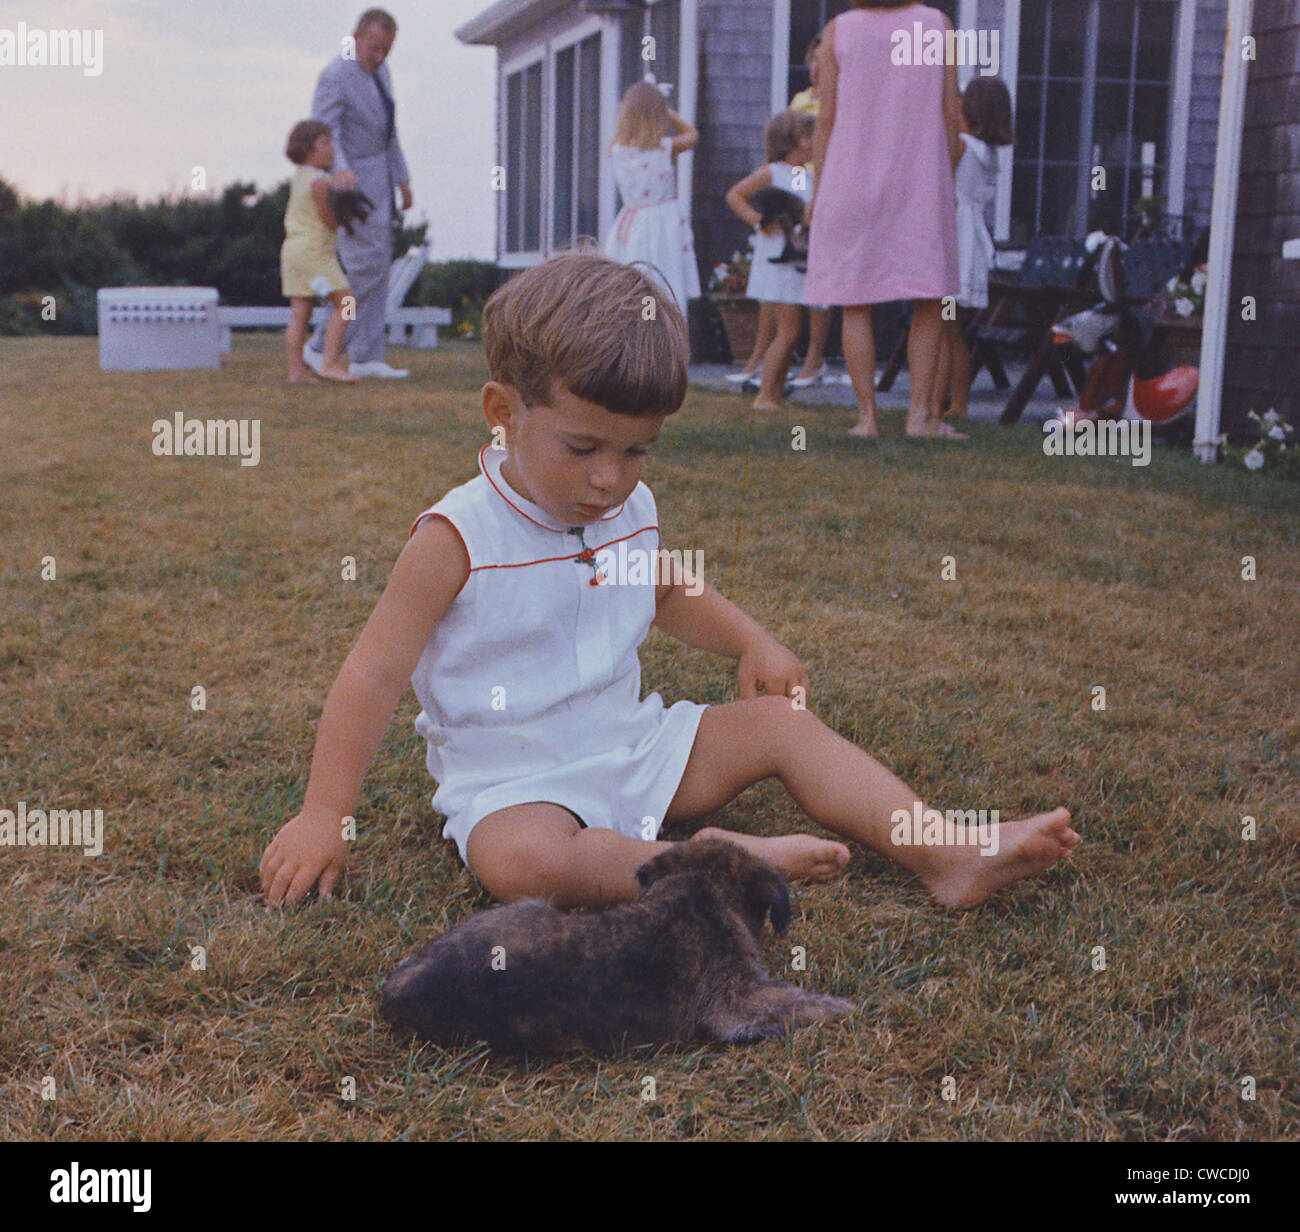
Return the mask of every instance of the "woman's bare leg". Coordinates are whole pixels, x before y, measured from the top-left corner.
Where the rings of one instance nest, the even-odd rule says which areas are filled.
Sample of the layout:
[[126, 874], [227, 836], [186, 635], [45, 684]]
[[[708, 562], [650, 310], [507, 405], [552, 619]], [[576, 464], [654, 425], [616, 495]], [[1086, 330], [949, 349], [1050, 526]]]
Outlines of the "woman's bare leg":
[[845, 360], [858, 404], [858, 422], [849, 430], [852, 435], [875, 439], [879, 434], [875, 393], [875, 378], [876, 356], [870, 304], [843, 307], [842, 340]]

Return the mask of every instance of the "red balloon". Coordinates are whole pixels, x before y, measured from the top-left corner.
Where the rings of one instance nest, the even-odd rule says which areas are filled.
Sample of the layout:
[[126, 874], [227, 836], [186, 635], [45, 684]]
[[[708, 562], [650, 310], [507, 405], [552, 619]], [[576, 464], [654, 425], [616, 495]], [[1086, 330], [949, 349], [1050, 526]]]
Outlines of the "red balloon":
[[1133, 387], [1133, 399], [1135, 408], [1144, 418], [1158, 423], [1167, 421], [1185, 409], [1197, 392], [1199, 381], [1199, 370], [1193, 366], [1181, 366], [1160, 376], [1146, 380], [1134, 378]]

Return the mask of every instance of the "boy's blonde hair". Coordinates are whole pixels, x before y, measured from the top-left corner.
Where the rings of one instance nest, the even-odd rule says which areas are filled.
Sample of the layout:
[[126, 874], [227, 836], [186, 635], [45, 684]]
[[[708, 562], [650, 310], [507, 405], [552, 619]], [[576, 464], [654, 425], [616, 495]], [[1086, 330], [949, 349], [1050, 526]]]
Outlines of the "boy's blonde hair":
[[804, 135], [813, 131], [815, 124], [814, 118], [809, 113], [793, 109], [787, 109], [772, 116], [766, 126], [764, 135], [766, 159], [769, 163], [783, 160], [797, 146]]
[[589, 245], [560, 254], [511, 278], [491, 295], [482, 312], [482, 330], [490, 378], [514, 387], [525, 406], [553, 405], [557, 382], [571, 394], [614, 413], [635, 416], [666, 415], [678, 410], [686, 396], [689, 349], [685, 322], [673, 296], [636, 266], [614, 262]]
[[611, 146], [619, 145], [645, 149], [658, 147], [667, 132], [669, 124], [669, 108], [664, 95], [656, 85], [644, 81], [633, 84], [625, 94], [618, 111]]

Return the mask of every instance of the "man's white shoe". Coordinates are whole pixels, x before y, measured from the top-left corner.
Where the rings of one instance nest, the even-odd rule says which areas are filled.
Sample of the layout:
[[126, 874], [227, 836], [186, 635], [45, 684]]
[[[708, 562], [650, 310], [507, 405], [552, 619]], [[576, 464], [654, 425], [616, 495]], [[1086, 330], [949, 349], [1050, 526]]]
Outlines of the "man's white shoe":
[[303, 361], [307, 367], [319, 375], [323, 366], [323, 356], [321, 352], [312, 349], [309, 343], [304, 345], [302, 354]]
[[395, 368], [383, 361], [372, 361], [363, 363], [350, 363], [349, 372], [357, 378], [374, 377], [385, 379], [397, 379], [409, 377], [409, 370]]

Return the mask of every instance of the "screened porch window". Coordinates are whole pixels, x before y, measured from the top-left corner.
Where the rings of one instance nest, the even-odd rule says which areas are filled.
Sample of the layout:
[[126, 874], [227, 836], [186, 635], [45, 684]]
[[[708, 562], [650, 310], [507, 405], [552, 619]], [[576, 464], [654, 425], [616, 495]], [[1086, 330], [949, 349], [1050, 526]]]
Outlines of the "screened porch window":
[[537, 251], [541, 248], [542, 140], [542, 63], [539, 61], [506, 76], [506, 132], [505, 251], [512, 253]]
[[[1176, 0], [1046, 0], [1022, 6], [1010, 238], [1020, 244], [1042, 234], [1082, 235], [1092, 224], [1118, 230], [1144, 197], [1162, 199], [1167, 192]], [[1106, 168], [1106, 189], [1093, 189], [1093, 166]]]
[[558, 52], [555, 58], [555, 176], [551, 248], [559, 248], [584, 235], [598, 239], [599, 196], [600, 36], [595, 34]]

